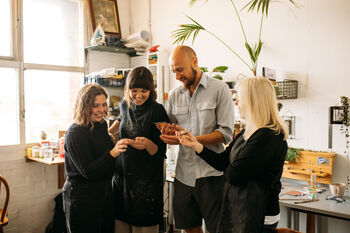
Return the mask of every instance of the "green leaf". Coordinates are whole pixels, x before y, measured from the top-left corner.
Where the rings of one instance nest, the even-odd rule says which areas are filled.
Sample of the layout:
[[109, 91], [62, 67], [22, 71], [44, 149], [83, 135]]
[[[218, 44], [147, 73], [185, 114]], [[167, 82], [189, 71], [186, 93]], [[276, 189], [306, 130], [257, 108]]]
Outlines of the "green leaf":
[[229, 68], [226, 66], [217, 66], [219, 67], [215, 67], [213, 70], [213, 72], [219, 72], [223, 73]]
[[179, 26], [180, 28], [172, 32], [171, 38], [172, 37], [175, 39], [173, 43], [174, 44], [179, 43], [183, 44], [186, 40], [188, 40], [191, 35], [193, 34], [192, 40], [192, 44], [193, 44], [200, 30], [206, 30], [205, 28], [200, 25], [200, 24], [190, 17], [186, 15], [186, 17], [190, 19], [193, 23], [191, 24], [184, 24]]
[[285, 160], [288, 161], [294, 162], [295, 163], [297, 158], [300, 156], [300, 152], [304, 149], [298, 148], [288, 147], [288, 148]]
[[206, 67], [200, 67], [200, 70], [204, 72], [208, 72], [208, 68]]
[[[265, 13], [267, 17], [268, 15], [269, 7], [271, 0], [251, 0], [250, 2], [245, 5], [242, 9], [248, 8], [247, 12], [252, 11], [256, 8], [256, 9], [258, 13], [261, 9], [261, 13], [263, 14]], [[296, 7], [299, 7], [295, 1], [293, 0], [285, 0], [288, 1], [293, 5]]]
[[[199, 0], [190, 0], [190, 6], [193, 6], [195, 3], [201, 1]], [[209, 0], [204, 1], [207, 2]]]
[[221, 75], [216, 75], [211, 78], [214, 78], [219, 80], [223, 80], [223, 79]]

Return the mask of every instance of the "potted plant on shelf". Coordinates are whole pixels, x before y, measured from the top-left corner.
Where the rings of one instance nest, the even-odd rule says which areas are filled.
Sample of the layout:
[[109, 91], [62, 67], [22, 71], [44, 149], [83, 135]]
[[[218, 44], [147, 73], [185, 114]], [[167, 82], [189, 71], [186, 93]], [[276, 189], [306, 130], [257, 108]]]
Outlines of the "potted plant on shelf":
[[[213, 33], [205, 28], [195, 20], [189, 16], [186, 15], [191, 22], [190, 24], [183, 24], [179, 26], [180, 28], [176, 30], [171, 34], [174, 39], [174, 43], [183, 43], [190, 38], [190, 37], [193, 32], [192, 43], [193, 43], [197, 36], [200, 30], [205, 31], [214, 37], [222, 43], [226, 47], [241, 61], [251, 70], [254, 76], [258, 75], [257, 74], [258, 60], [263, 44], [261, 39], [262, 29], [264, 18], [267, 18], [270, 4], [271, 0], [251, 0], [246, 4], [244, 8], [248, 8], [248, 11], [252, 11], [256, 8], [258, 13], [261, 9], [261, 16], [258, 42], [254, 44], [249, 43], [242, 23], [240, 15], [237, 9], [236, 5], [233, 0], [230, 0], [237, 18], [239, 21], [241, 29], [244, 39], [244, 43], [250, 58], [250, 63], [245, 60], [234, 50], [221, 39]], [[193, 6], [193, 4], [201, 0], [190, 0], [190, 5]], [[297, 4], [292, 0], [288, 0], [291, 4], [297, 7]]]
[[290, 162], [295, 163], [297, 158], [300, 156], [300, 152], [303, 150], [301, 148], [297, 148], [289, 147], [288, 148], [285, 160], [287, 163]]

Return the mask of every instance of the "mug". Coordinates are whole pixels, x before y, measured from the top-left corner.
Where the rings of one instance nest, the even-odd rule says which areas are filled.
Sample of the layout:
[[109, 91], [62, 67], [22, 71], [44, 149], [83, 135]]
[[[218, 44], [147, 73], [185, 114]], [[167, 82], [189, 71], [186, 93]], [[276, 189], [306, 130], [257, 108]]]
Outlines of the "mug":
[[334, 183], [329, 185], [330, 189], [331, 192], [333, 196], [340, 197], [342, 197], [344, 194], [346, 187], [347, 186], [343, 183]]

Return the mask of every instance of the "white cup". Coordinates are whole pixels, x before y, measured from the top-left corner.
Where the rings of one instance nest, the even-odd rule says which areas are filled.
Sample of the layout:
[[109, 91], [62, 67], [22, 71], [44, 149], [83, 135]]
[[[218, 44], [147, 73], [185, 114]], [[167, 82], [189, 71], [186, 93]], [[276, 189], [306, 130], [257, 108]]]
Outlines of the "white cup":
[[342, 197], [344, 194], [346, 187], [345, 183], [334, 183], [329, 185], [330, 189], [331, 192], [333, 196], [338, 197]]

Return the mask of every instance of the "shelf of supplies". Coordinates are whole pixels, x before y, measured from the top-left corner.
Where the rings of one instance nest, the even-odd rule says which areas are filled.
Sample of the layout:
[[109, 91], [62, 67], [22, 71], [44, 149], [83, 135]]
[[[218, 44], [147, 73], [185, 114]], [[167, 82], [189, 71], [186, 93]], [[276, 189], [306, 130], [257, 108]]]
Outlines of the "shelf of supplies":
[[100, 51], [104, 52], [119, 53], [126, 54], [130, 56], [139, 56], [136, 54], [136, 50], [132, 48], [120, 48], [116, 47], [100, 46], [89, 46], [84, 48], [86, 49], [84, 50], [89, 51]]

